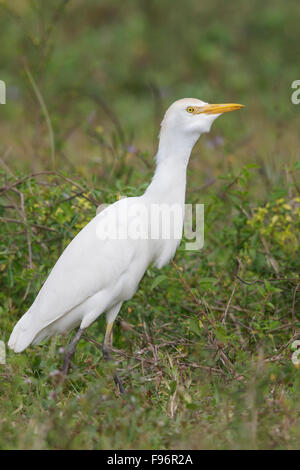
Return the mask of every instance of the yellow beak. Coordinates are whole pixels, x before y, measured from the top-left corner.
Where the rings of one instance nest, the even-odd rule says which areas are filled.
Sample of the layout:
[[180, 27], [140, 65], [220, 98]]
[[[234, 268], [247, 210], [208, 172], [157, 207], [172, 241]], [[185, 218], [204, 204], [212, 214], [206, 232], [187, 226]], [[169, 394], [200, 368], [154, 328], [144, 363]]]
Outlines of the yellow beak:
[[227, 112], [234, 111], [238, 110], [244, 107], [244, 105], [233, 103], [228, 103], [226, 104], [209, 104], [197, 108], [197, 114], [203, 113], [210, 114], [219, 114]]

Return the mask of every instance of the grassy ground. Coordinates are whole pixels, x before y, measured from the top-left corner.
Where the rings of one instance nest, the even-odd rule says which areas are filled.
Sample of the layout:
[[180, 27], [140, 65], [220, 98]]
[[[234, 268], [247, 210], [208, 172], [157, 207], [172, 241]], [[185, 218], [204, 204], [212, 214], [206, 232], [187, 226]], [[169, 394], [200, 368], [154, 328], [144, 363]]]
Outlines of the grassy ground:
[[[246, 104], [245, 111], [220, 118], [208, 136], [203, 136], [193, 152], [188, 175], [187, 203], [205, 203], [205, 247], [200, 252], [186, 252], [182, 243], [173, 263], [160, 271], [150, 268], [134, 298], [123, 306], [114, 333], [114, 364], [105, 364], [98, 346], [104, 338], [104, 317], [89, 329], [89, 341], [81, 341], [68, 380], [61, 384], [58, 371], [62, 361], [61, 349], [71, 339], [69, 334], [18, 355], [8, 352], [6, 366], [0, 366], [0, 448], [53, 449], [155, 448], [232, 449], [299, 449], [300, 371], [292, 361], [292, 343], [300, 337], [299, 304], [299, 266], [300, 186], [298, 107], [290, 103], [291, 84], [297, 77], [297, 47], [299, 7], [296, 1], [232, 2], [227, 7], [219, 0], [178, 2], [162, 1], [97, 2], [77, 0], [47, 3], [16, 1], [12, 5], [1, 1], [2, 78], [9, 84], [7, 106], [1, 106], [0, 241], [0, 338], [6, 342], [14, 324], [31, 304], [60, 252], [94, 213], [98, 204], [113, 202], [122, 195], [141, 195], [153, 172], [156, 137], [163, 109], [176, 98], [193, 95], [211, 102], [235, 101]], [[120, 397], [112, 379], [115, 366], [124, 381], [127, 393]]]

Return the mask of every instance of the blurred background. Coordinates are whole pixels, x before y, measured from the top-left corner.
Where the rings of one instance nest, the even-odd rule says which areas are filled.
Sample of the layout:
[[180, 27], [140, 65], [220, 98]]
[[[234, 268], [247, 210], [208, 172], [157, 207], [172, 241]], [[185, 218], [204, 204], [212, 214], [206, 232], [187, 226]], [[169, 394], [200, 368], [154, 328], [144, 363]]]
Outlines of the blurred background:
[[249, 162], [258, 162], [261, 166], [260, 173], [267, 183], [269, 178], [275, 179], [279, 167], [299, 158], [299, 108], [291, 103], [291, 83], [299, 77], [299, 32], [300, 6], [297, 0], [278, 0], [225, 2], [221, 0], [198, 1], [148, 0], [111, 1], [107, 0], [55, 0], [51, 2], [32, 0], [0, 1], [1, 46], [0, 50], [1, 78], [7, 85], [7, 106], [1, 106], [0, 122], [1, 130], [0, 154], [15, 168], [36, 170], [53, 168], [79, 171], [88, 179], [92, 174], [105, 177], [119, 176], [125, 180], [142, 181], [147, 170], [153, 168], [152, 157], [156, 150], [158, 130], [164, 111], [174, 100], [184, 97], [196, 97], [209, 102], [239, 102], [245, 104], [245, 111], [218, 120], [211, 134], [203, 137], [193, 152], [200, 158], [193, 158], [190, 165], [191, 187], [214, 178], [228, 168]]

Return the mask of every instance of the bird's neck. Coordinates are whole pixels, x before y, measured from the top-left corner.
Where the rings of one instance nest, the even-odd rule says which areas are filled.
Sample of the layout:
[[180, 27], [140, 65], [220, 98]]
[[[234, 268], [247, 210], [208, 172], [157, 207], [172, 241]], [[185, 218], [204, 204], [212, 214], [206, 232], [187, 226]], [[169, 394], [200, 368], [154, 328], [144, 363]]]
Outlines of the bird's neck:
[[160, 203], [166, 203], [173, 204], [175, 203], [184, 204], [185, 200], [186, 182], [186, 175], [187, 167], [192, 148], [195, 142], [185, 142], [181, 139], [176, 139], [173, 134], [173, 139], [168, 139], [168, 135], [161, 135], [158, 151], [156, 157], [157, 164], [155, 173], [151, 182], [146, 191], [145, 195], [149, 196], [153, 201]]

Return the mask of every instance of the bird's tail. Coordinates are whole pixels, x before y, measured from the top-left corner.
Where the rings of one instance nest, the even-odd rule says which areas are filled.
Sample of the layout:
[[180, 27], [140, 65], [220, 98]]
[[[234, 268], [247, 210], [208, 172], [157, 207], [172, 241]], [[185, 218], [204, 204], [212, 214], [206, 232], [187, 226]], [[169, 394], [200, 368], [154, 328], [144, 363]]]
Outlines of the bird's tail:
[[31, 313], [29, 309], [21, 318], [17, 323], [14, 328], [9, 339], [8, 346], [17, 353], [21, 352], [29, 346], [32, 342], [36, 335], [36, 332], [32, 328], [32, 322]]

